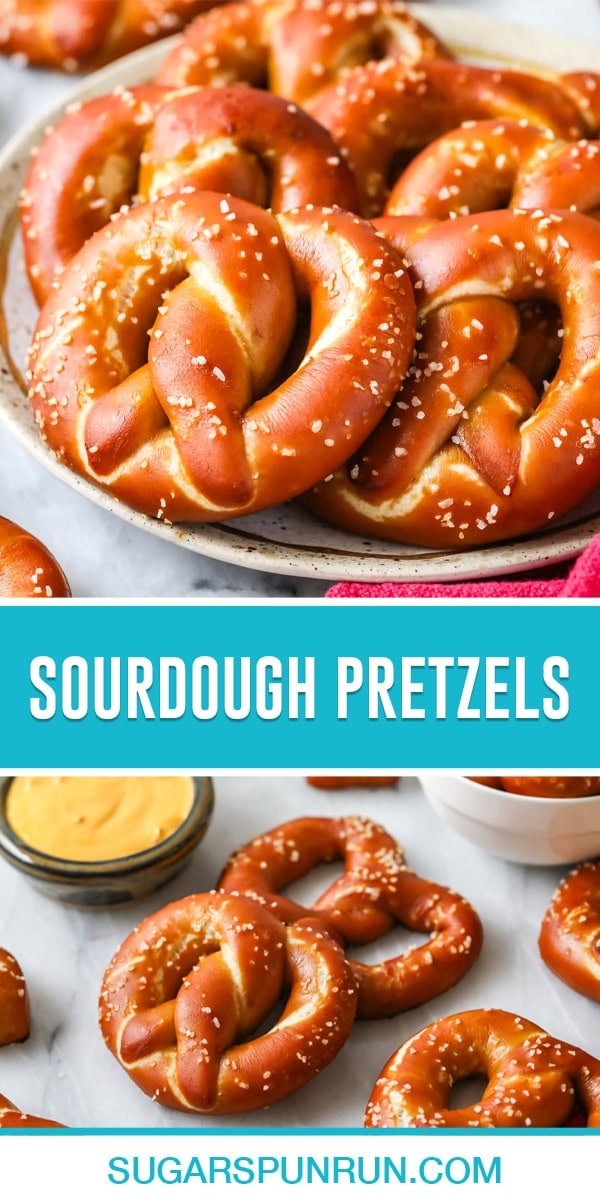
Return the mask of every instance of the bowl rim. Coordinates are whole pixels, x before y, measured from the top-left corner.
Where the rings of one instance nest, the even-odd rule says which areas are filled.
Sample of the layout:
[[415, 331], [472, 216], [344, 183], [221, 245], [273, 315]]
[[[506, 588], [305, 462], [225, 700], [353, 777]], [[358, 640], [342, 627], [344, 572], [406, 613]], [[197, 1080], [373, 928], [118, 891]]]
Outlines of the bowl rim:
[[[103, 880], [108, 876], [124, 878], [160, 866], [173, 855], [177, 856], [206, 829], [214, 809], [214, 789], [211, 776], [189, 776], [193, 785], [192, 805], [185, 819], [167, 838], [144, 850], [110, 859], [82, 860], [63, 858], [38, 850], [21, 839], [6, 818], [6, 804], [10, 785], [17, 776], [5, 776], [0, 781], [0, 853], [15, 867], [29, 873], [43, 872], [57, 881], [80, 881], [83, 877], [87, 883]], [[121, 777], [116, 774], [101, 777], [106, 779]]]
[[[481, 783], [464, 775], [456, 776], [442, 776], [438, 777], [462, 782], [470, 790], [487, 792], [491, 791], [498, 796], [505, 796], [515, 802], [528, 802], [534, 804], [582, 804], [589, 805], [600, 802], [600, 790], [596, 793], [590, 795], [578, 797], [536, 796], [524, 793], [510, 792]], [[571, 778], [586, 778], [585, 773], [580, 776], [575, 775]]]

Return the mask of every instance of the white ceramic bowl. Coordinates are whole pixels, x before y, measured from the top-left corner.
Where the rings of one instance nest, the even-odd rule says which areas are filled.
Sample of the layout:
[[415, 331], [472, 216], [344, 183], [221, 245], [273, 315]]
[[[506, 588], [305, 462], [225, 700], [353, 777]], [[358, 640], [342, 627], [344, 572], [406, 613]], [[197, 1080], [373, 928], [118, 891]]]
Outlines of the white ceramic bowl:
[[436, 777], [421, 777], [421, 784], [428, 799], [436, 811], [454, 830], [473, 843], [495, 855], [520, 863], [535, 865], [553, 865], [573, 863], [600, 855], [600, 795], [574, 799], [560, 800], [512, 794], [482, 785], [464, 777]]

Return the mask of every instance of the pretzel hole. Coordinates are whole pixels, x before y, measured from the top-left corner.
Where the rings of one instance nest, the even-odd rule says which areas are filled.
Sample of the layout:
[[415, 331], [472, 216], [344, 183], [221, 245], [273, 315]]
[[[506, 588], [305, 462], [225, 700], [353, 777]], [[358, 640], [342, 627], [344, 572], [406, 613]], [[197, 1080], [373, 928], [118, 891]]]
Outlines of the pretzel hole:
[[307, 908], [311, 908], [317, 900], [340, 877], [340, 861], [329, 863], [324, 863], [315, 867], [305, 876], [289, 885], [281, 891], [281, 895]]
[[488, 1085], [488, 1078], [483, 1075], [474, 1075], [466, 1078], [456, 1080], [452, 1086], [446, 1107], [450, 1110], [458, 1110], [478, 1104], [482, 1101]]
[[427, 931], [413, 930], [403, 925], [397, 924], [386, 934], [369, 943], [352, 948], [352, 958], [356, 961], [368, 965], [376, 965], [389, 959], [394, 959], [406, 954], [412, 949], [425, 945], [432, 940], [433, 933]]
[[272, 391], [280, 386], [298, 370], [308, 351], [311, 338], [311, 321], [312, 317], [311, 306], [307, 301], [298, 305], [297, 320], [293, 335], [278, 372], [271, 385]]

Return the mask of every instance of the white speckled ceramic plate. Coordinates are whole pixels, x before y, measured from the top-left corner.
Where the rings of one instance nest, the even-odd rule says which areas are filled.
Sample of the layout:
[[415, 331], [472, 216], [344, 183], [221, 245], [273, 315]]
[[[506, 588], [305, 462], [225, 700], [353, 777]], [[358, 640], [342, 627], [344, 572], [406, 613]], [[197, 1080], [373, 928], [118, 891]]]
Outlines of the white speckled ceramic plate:
[[[274, 573], [339, 580], [386, 581], [415, 580], [456, 580], [497, 575], [564, 560], [577, 554], [600, 528], [600, 493], [551, 529], [537, 536], [466, 552], [431, 551], [352, 536], [330, 528], [292, 504], [248, 518], [215, 525], [169, 527], [132, 510], [59, 464], [40, 440], [23, 389], [21, 375], [29, 339], [37, 314], [26, 280], [15, 215], [18, 196], [32, 148], [40, 142], [44, 128], [61, 114], [62, 106], [12, 140], [0, 157], [0, 284], [2, 288], [2, 308], [0, 312], [0, 417], [31, 454], [51, 471], [98, 504], [143, 529], [208, 557]], [[553, 70], [600, 69], [600, 49], [552, 33], [527, 30], [490, 18], [433, 5], [419, 12], [459, 56], [483, 62]], [[70, 99], [84, 100], [120, 85], [132, 85], [151, 78], [170, 45], [163, 42], [128, 57], [90, 77]]]

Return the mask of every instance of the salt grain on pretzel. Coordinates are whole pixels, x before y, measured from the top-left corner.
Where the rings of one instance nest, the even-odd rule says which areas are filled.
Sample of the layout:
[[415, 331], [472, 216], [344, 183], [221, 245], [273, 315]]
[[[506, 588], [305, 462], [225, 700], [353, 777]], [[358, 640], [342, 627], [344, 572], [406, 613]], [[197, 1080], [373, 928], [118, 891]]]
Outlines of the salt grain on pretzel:
[[[100, 1000], [100, 1022], [106, 1044], [137, 1085], [160, 1104], [185, 1111], [215, 1114], [254, 1111], [281, 1100], [314, 1078], [337, 1055], [349, 1035], [357, 1005], [353, 976], [340, 948], [317, 920], [304, 920], [287, 929], [254, 900], [211, 894], [186, 897], [143, 921], [118, 950], [105, 975]], [[285, 991], [290, 992], [283, 1013], [266, 1033], [252, 1037]]]
[[[440, 223], [409, 249], [419, 301], [420, 337], [409, 377], [396, 402], [362, 450], [333, 480], [320, 484], [309, 504], [334, 524], [362, 534], [428, 546], [455, 547], [485, 544], [541, 528], [585, 499], [600, 483], [600, 419], [597, 394], [600, 383], [600, 230], [596, 222], [579, 214], [508, 211]], [[555, 304], [561, 312], [562, 355], [558, 370], [540, 398], [525, 371], [512, 359], [518, 347], [520, 319], [514, 304], [537, 299]], [[395, 241], [395, 218], [383, 218], [379, 228]], [[399, 245], [404, 245], [403, 218], [398, 218]]]
[[120, 208], [135, 201], [151, 201], [184, 188], [231, 193], [278, 212], [311, 204], [357, 208], [355, 182], [329, 134], [304, 112], [276, 96], [243, 87], [197, 89], [180, 96], [160, 87], [142, 86], [96, 98], [66, 113], [35, 153], [21, 197], [21, 221], [27, 271], [38, 303], [44, 303], [57, 279], [89, 236], [103, 227]]
[[253, 3], [237, 3], [225, 10], [206, 14], [192, 24], [170, 53], [157, 76], [157, 81], [168, 86], [219, 85], [242, 82], [265, 88], [303, 105], [319, 90], [333, 82], [356, 65], [384, 57], [404, 63], [411, 63], [449, 53], [438, 38], [397, 0], [362, 0], [342, 4], [337, 0], [257, 0]]
[[41, 541], [11, 521], [0, 517], [0, 599], [42, 599], [63, 598], [71, 596], [69, 585], [61, 568], [55, 558]]
[[392, 189], [386, 207], [386, 215], [412, 214], [441, 219], [500, 208], [569, 209], [595, 215], [600, 209], [600, 142], [584, 140], [571, 144], [555, 137], [550, 130], [538, 130], [533, 126], [510, 120], [471, 122], [452, 131], [431, 144], [409, 164]]
[[329, 130], [354, 172], [360, 188], [360, 213], [370, 217], [381, 213], [386, 202], [395, 164], [465, 121], [500, 118], [513, 119], [552, 130], [557, 136], [570, 140], [586, 136], [588, 126], [576, 102], [557, 82], [516, 71], [503, 71], [440, 60], [424, 62], [410, 69], [388, 60], [354, 70], [339, 83], [319, 93], [309, 107], [312, 115]]
[[[388, 1061], [374, 1088], [365, 1114], [366, 1127], [429, 1127], [472, 1128], [554, 1127], [568, 1124], [578, 1110], [584, 1111], [586, 1125], [600, 1128], [600, 1061], [579, 1048], [552, 1038], [538, 1026], [512, 1013], [491, 1009], [459, 1013], [435, 1022], [405, 1043]], [[450, 1109], [451, 1090], [457, 1081], [483, 1075], [487, 1081], [481, 1101], [466, 1108]]]
[[26, 982], [18, 962], [9, 951], [0, 947], [0, 1046], [24, 1041], [29, 1037], [30, 1027], [29, 1002]]
[[[432, 999], [457, 983], [478, 958], [483, 935], [479, 919], [469, 903], [451, 890], [417, 877], [406, 865], [402, 849], [382, 827], [363, 817], [341, 818], [301, 818], [286, 823], [258, 837], [232, 855], [218, 883], [219, 890], [240, 895], [249, 895], [289, 924], [310, 914], [324, 921], [332, 932], [354, 945], [370, 942], [390, 931], [398, 924], [433, 935], [427, 943], [379, 964], [369, 965], [352, 960], [351, 965], [358, 987], [358, 1016], [365, 1019], [389, 1017]], [[344, 860], [344, 872], [310, 908], [299, 905], [279, 893], [320, 863]]]
[[[71, 263], [41, 313], [30, 354], [30, 398], [42, 435], [60, 459], [136, 508], [164, 520], [215, 520], [268, 507], [296, 494], [337, 468], [361, 443], [388, 406], [408, 366], [414, 338], [415, 309], [411, 286], [399, 256], [365, 222], [340, 211], [306, 208], [274, 218], [252, 204], [211, 193], [194, 193], [133, 208], [90, 239]], [[299, 309], [308, 304], [312, 310], [308, 346], [296, 349], [296, 362], [285, 363], [298, 327]]]
[[600, 862], [586, 863], [575, 869], [559, 887], [543, 920], [539, 940], [540, 953], [547, 966], [570, 987], [593, 1000], [600, 1001]]
[[3, 0], [0, 9], [0, 53], [10, 56], [21, 62], [73, 72], [83, 69], [92, 69], [159, 39], [177, 32], [196, 16], [220, 0]]
[[25, 1128], [41, 1127], [48, 1128], [64, 1128], [56, 1122], [39, 1117], [30, 1115], [23, 1112], [14, 1105], [4, 1096], [0, 1095], [0, 1129], [12, 1129], [17, 1130]]

